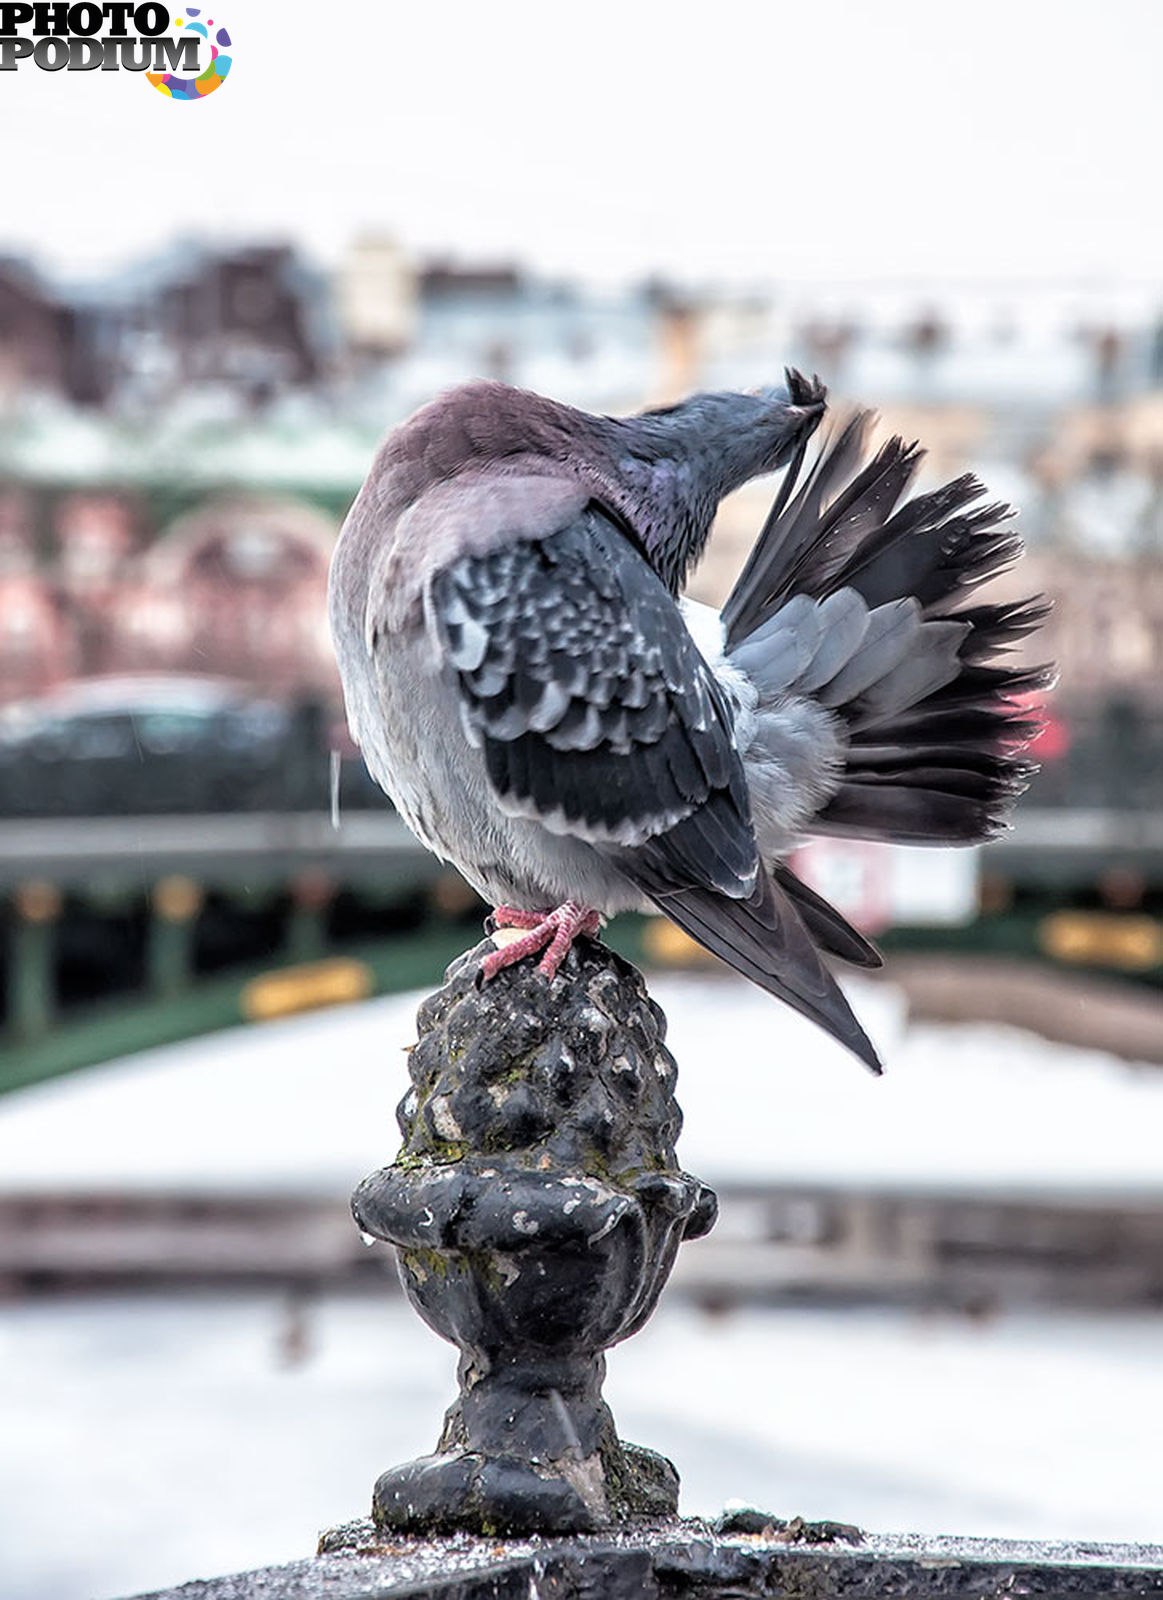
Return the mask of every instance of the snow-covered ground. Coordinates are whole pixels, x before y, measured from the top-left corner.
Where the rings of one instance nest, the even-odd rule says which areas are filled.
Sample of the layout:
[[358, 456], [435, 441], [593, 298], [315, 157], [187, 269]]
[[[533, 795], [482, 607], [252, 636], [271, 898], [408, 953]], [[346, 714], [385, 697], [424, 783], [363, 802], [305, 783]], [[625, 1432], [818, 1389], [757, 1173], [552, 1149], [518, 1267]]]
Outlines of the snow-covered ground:
[[[709, 975], [667, 975], [651, 979], [652, 992], [668, 1014], [686, 1126], [679, 1152], [686, 1167], [711, 1182], [743, 1179], [970, 1188], [1143, 1192], [1163, 1190], [1163, 1073], [995, 1026], [907, 1026], [899, 994], [886, 985], [854, 984], [850, 992], [889, 1064], [885, 1078], [873, 1079], [820, 1031], [741, 981]], [[419, 995], [403, 995], [170, 1046], [0, 1099], [0, 1189], [155, 1186], [166, 1188], [285, 1189], [346, 1194], [360, 1177], [390, 1160], [398, 1143], [393, 1111], [406, 1086], [406, 1054]]]
[[[0, 1592], [6, 1600], [93, 1600], [309, 1554], [317, 1529], [365, 1512], [374, 1479], [386, 1466], [431, 1449], [454, 1384], [455, 1356], [394, 1297], [333, 1298], [306, 1309], [304, 1361], [289, 1367], [282, 1356], [287, 1302], [268, 1294], [32, 1303], [0, 1311]], [[738, 1497], [778, 1512], [852, 1520], [878, 1530], [1156, 1540], [1163, 1534], [1157, 1447], [1163, 1434], [1163, 1321], [1146, 1317], [1012, 1317], [983, 1325], [889, 1311], [752, 1310], [721, 1318], [665, 1301], [653, 1324], [611, 1356], [607, 1392], [624, 1436], [662, 1448], [681, 1468], [686, 1511], [711, 1513]]]

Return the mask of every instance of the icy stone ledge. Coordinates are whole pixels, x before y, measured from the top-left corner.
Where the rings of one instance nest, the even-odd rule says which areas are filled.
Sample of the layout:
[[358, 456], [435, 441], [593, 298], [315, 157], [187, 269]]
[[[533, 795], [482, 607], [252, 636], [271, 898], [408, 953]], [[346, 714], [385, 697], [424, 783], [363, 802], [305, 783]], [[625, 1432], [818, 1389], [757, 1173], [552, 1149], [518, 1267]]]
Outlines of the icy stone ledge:
[[618, 1535], [548, 1539], [496, 1540], [459, 1536], [434, 1540], [401, 1539], [379, 1544], [371, 1520], [333, 1531], [320, 1542], [327, 1552], [312, 1560], [184, 1585], [137, 1600], [429, 1600], [658, 1600], [830, 1600], [834, 1597], [995, 1597], [1029, 1595], [1100, 1600], [1163, 1595], [1163, 1546], [1022, 1542], [869, 1534], [858, 1543], [801, 1544], [769, 1535], [717, 1535], [706, 1522], [676, 1519]]

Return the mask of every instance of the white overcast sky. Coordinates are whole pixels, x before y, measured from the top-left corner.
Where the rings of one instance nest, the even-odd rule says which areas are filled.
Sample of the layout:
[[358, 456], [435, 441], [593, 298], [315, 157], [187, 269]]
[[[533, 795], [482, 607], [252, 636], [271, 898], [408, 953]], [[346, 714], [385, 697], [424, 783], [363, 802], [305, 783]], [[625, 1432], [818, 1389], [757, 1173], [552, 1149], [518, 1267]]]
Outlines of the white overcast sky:
[[766, 0], [655, 1], [424, 0], [214, 0], [210, 10], [236, 37], [233, 75], [218, 94], [200, 105], [172, 104], [131, 74], [46, 74], [27, 65], [0, 77], [0, 251], [31, 249], [49, 264], [84, 273], [186, 234], [295, 237], [326, 262], [357, 232], [390, 230], [420, 250], [521, 258], [559, 273], [613, 279], [655, 269], [686, 279], [939, 277], [1163, 280], [1163, 0]]

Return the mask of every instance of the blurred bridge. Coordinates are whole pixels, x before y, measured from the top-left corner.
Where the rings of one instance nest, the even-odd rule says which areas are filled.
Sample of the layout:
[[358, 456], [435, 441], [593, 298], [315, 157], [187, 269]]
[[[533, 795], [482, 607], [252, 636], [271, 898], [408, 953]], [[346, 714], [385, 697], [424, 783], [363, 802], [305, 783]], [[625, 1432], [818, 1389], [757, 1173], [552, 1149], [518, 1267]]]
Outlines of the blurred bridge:
[[[0, 820], [0, 891], [10, 891], [32, 880], [80, 890], [103, 884], [151, 884], [168, 874], [189, 873], [205, 886], [236, 887], [241, 879], [280, 882], [306, 869], [328, 873], [337, 883], [375, 881], [423, 886], [442, 876], [442, 869], [392, 812], [345, 809], [339, 827], [322, 811], [280, 811], [18, 819]], [[986, 870], [1016, 876], [1023, 882], [1067, 887], [1082, 881], [1090, 883], [1114, 866], [1133, 867], [1154, 877], [1163, 877], [1163, 814], [1147, 810], [1027, 808], [1018, 811], [1015, 827], [982, 849]]]
[[[322, 807], [120, 815], [0, 818], [0, 1090], [160, 1043], [251, 1020], [434, 981], [447, 961], [476, 936], [483, 908], [457, 876], [425, 851], [382, 802], [344, 807], [338, 828]], [[891, 926], [881, 940], [889, 950], [919, 950], [957, 961], [972, 953], [1012, 962], [1032, 957], [1078, 970], [1125, 973], [1157, 986], [1163, 982], [1163, 815], [1157, 809], [1034, 805], [1019, 809], [1016, 828], [981, 850], [980, 913], [949, 927]], [[664, 962], [691, 959], [670, 928], [654, 930], [633, 919], [618, 919], [613, 937], [626, 954]], [[1142, 1018], [1125, 1035], [1143, 1059]], [[931, 1000], [935, 976], [920, 975]], [[1124, 1048], [1112, 1033], [1107, 1048]]]
[[0, 821], [0, 890], [11, 890], [33, 879], [65, 888], [88, 889], [100, 884], [151, 884], [171, 874], [189, 874], [204, 886], [237, 887], [240, 881], [283, 882], [306, 869], [324, 872], [338, 882], [354, 879], [423, 885], [439, 877], [441, 868], [393, 813], [385, 810], [345, 812], [338, 828], [324, 812], [273, 811], [76, 818], [38, 818]]

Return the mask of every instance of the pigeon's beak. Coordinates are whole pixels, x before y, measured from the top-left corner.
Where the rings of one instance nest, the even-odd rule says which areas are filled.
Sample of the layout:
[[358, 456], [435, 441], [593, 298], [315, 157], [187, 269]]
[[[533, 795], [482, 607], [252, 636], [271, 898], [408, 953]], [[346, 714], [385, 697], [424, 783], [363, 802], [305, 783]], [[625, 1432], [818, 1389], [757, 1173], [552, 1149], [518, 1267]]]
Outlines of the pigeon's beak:
[[782, 399], [780, 420], [783, 434], [778, 449], [775, 466], [784, 466], [797, 451], [801, 453], [822, 419], [827, 409], [826, 390], [818, 378], [806, 379], [793, 369], [788, 369], [786, 376], [786, 392]]
[[795, 369], [787, 368], [783, 385], [759, 391], [774, 413], [773, 420], [778, 430], [778, 440], [772, 467], [784, 467], [795, 451], [806, 445], [827, 410], [827, 390], [818, 377], [807, 378]]
[[818, 376], [814, 374], [809, 380], [795, 368], [785, 368], [785, 381], [789, 406], [802, 408], [808, 410], [819, 407], [821, 411], [826, 406], [827, 389]]

